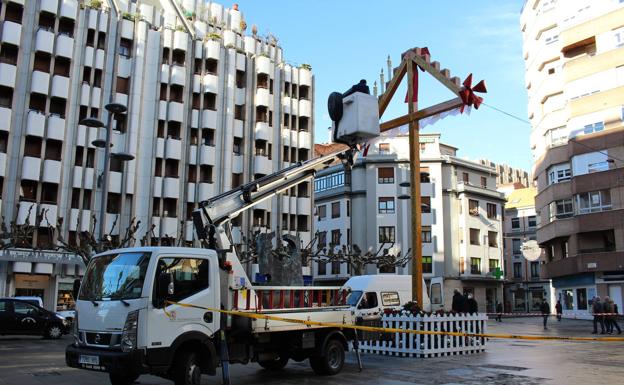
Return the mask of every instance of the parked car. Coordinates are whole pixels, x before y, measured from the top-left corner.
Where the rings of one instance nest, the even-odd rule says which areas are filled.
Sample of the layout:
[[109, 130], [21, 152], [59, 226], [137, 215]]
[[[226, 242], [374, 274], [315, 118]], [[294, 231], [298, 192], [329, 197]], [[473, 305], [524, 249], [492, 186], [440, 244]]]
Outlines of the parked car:
[[44, 307], [42, 298], [37, 296], [16, 296], [11, 298], [16, 299], [24, 301], [39, 307]]
[[0, 298], [0, 335], [42, 335], [46, 338], [57, 339], [63, 335], [68, 333], [70, 324], [65, 318], [53, 312], [47, 310], [30, 302], [14, 298]]

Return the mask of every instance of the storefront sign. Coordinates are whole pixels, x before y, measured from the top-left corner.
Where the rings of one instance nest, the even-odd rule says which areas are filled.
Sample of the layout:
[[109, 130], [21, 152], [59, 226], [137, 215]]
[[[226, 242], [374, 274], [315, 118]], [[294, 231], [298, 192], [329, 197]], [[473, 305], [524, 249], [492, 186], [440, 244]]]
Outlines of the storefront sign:
[[82, 258], [75, 254], [63, 252], [43, 251], [28, 249], [5, 249], [0, 256], [0, 260], [5, 261], [50, 263], [61, 264], [77, 264], [84, 267], [84, 265]]

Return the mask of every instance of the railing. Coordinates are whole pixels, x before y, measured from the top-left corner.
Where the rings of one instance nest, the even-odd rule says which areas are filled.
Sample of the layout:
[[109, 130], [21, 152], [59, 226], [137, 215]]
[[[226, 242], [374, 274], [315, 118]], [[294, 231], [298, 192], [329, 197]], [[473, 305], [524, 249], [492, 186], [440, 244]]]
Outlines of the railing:
[[[470, 337], [435, 334], [383, 333], [377, 333], [365, 332], [360, 337], [360, 348], [362, 352], [407, 357], [435, 357], [451, 355], [479, 353], [485, 351], [487, 339], [480, 337]], [[377, 325], [367, 325], [429, 332], [433, 331], [442, 332], [487, 333], [487, 314], [457, 314], [422, 316], [384, 315]]]
[[249, 290], [243, 289], [234, 291], [233, 310], [255, 310], [257, 311], [266, 310], [309, 308], [313, 308], [329, 306], [345, 306], [347, 294], [340, 286], [314, 287], [298, 286], [293, 287], [287, 286], [253, 286], [256, 298], [252, 300]]

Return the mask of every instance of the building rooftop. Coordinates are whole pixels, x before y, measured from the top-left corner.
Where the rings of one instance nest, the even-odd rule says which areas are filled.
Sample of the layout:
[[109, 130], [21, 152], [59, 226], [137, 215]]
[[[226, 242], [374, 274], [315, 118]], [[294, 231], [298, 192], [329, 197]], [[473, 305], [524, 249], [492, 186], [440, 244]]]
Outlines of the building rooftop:
[[508, 195], [507, 202], [505, 205], [505, 209], [513, 209], [526, 207], [530, 207], [535, 205], [535, 197], [537, 193], [537, 189], [533, 187], [527, 188], [517, 189], [512, 192]]

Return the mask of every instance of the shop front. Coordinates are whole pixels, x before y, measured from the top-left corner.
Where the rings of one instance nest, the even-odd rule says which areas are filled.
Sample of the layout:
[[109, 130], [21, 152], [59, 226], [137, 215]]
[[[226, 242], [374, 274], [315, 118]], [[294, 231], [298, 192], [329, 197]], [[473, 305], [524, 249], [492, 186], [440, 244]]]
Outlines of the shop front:
[[555, 289], [556, 300], [561, 301], [564, 317], [569, 318], [592, 319], [591, 313], [592, 301], [597, 294], [597, 288], [595, 282], [595, 278], [593, 273], [587, 273], [571, 276], [553, 278], [553, 286]]

